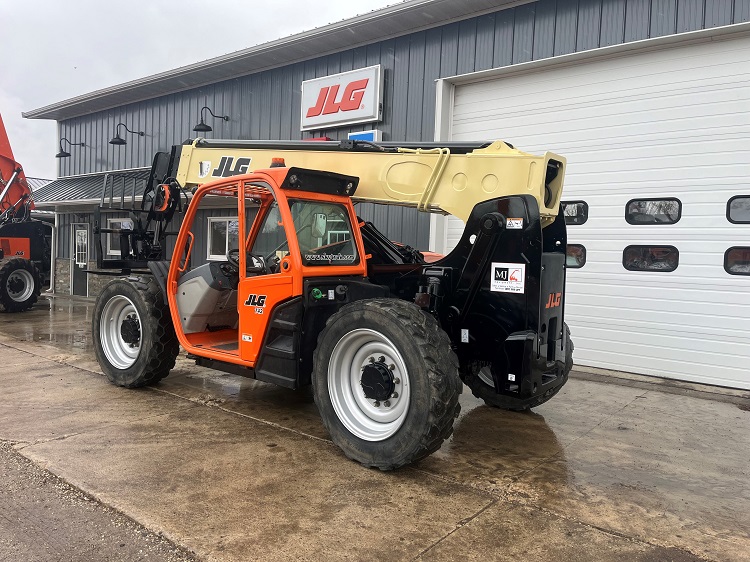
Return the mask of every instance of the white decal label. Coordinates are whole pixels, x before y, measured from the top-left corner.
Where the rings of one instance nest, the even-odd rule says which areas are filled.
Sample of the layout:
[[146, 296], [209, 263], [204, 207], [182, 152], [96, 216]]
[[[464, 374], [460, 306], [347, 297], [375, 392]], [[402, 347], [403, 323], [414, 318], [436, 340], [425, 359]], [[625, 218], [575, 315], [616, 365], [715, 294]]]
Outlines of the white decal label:
[[506, 228], [509, 229], [523, 229], [523, 218], [508, 218], [506, 224]]
[[245, 342], [252, 342], [252, 335], [250, 334], [242, 334], [242, 341]]
[[524, 293], [525, 289], [525, 264], [493, 262], [491, 270], [490, 290], [494, 292], [519, 293]]
[[200, 161], [199, 164], [199, 178], [205, 178], [209, 173], [211, 169], [211, 161]]
[[469, 343], [469, 330], [467, 329], [461, 329], [461, 342], [464, 343]]
[[329, 289], [328, 292], [328, 299], [330, 300], [334, 300], [335, 298], [334, 290], [333, 289]]
[[512, 382], [515, 382], [516, 378], [517, 377], [513, 374], [508, 374], [508, 380]]

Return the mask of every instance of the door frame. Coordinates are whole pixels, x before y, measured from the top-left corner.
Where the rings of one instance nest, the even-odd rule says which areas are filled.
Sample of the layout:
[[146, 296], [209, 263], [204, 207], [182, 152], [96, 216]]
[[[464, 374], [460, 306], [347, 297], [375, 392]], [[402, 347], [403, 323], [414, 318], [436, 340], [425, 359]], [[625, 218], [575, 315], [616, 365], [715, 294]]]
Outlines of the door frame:
[[[87, 257], [86, 255], [87, 263], [87, 268], [90, 260], [90, 223], [86, 222], [74, 222], [70, 224], [71, 229], [70, 260], [70, 295], [75, 297], [74, 290], [74, 273], [76, 265], [76, 243], [75, 234], [77, 226], [85, 226], [87, 234]], [[89, 289], [88, 276], [86, 273], [86, 297], [89, 297]]]

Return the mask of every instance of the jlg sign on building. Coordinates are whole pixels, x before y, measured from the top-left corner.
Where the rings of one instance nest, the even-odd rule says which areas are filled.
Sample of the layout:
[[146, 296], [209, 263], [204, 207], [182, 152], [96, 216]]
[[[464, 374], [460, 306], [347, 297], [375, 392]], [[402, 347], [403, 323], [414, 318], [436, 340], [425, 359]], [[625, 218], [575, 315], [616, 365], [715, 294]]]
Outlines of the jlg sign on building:
[[305, 131], [381, 120], [383, 94], [381, 70], [380, 64], [360, 69], [305, 81], [302, 84], [301, 131]]

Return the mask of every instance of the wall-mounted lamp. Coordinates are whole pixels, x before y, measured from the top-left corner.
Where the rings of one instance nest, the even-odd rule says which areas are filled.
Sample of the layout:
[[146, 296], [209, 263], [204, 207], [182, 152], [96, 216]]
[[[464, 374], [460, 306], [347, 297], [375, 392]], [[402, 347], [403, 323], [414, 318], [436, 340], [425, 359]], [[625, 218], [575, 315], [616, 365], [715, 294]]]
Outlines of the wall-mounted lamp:
[[83, 142], [79, 143], [73, 143], [64, 137], [60, 139], [60, 151], [56, 154], [55, 158], [66, 158], [71, 156], [71, 154], [65, 150], [64, 151], [63, 145], [63, 141], [67, 142], [69, 146], [80, 146], [82, 147], [86, 145]]
[[133, 131], [128, 128], [124, 123], [119, 123], [116, 127], [116, 133], [114, 137], [109, 141], [109, 144], [115, 145], [119, 146], [127, 144], [126, 140], [120, 136], [119, 129], [121, 126], [125, 128], [126, 131], [133, 134], [137, 134], [142, 137], [146, 134], [142, 131]]
[[225, 115], [215, 115], [211, 109], [207, 106], [204, 106], [200, 112], [200, 123], [196, 125], [193, 129], [193, 131], [198, 132], [212, 132], [212, 127], [206, 124], [204, 120], [204, 113], [207, 109], [211, 115], [215, 118], [220, 118], [225, 121], [229, 121], [229, 116]]

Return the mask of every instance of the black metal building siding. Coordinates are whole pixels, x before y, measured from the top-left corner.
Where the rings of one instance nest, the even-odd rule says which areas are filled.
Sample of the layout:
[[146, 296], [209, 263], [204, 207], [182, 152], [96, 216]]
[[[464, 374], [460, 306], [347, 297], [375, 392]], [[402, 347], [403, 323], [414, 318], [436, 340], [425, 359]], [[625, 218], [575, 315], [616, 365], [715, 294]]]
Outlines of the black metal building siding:
[[[73, 158], [60, 160], [59, 176], [149, 165], [153, 154], [191, 137], [202, 106], [207, 104], [215, 113], [230, 115], [230, 121], [208, 119], [213, 129], [208, 138], [286, 139], [322, 136], [343, 140], [348, 132], [376, 127], [382, 130], [386, 140], [432, 140], [434, 131], [435, 79], [658, 36], [750, 21], [750, 0], [540, 0], [493, 13], [286, 66], [61, 122], [60, 133], [75, 142], [85, 141], [86, 147], [72, 147]], [[303, 80], [380, 63], [384, 72], [384, 117], [380, 123], [300, 133], [300, 85]], [[412, 211], [396, 210], [393, 214], [406, 223], [387, 232], [394, 239], [413, 231], [414, 223], [419, 223], [417, 238], [398, 238], [425, 248], [428, 234], [424, 227], [430, 222]], [[126, 146], [108, 145], [118, 122], [146, 133], [143, 138], [125, 132]], [[371, 212], [363, 205], [363, 216]]]

